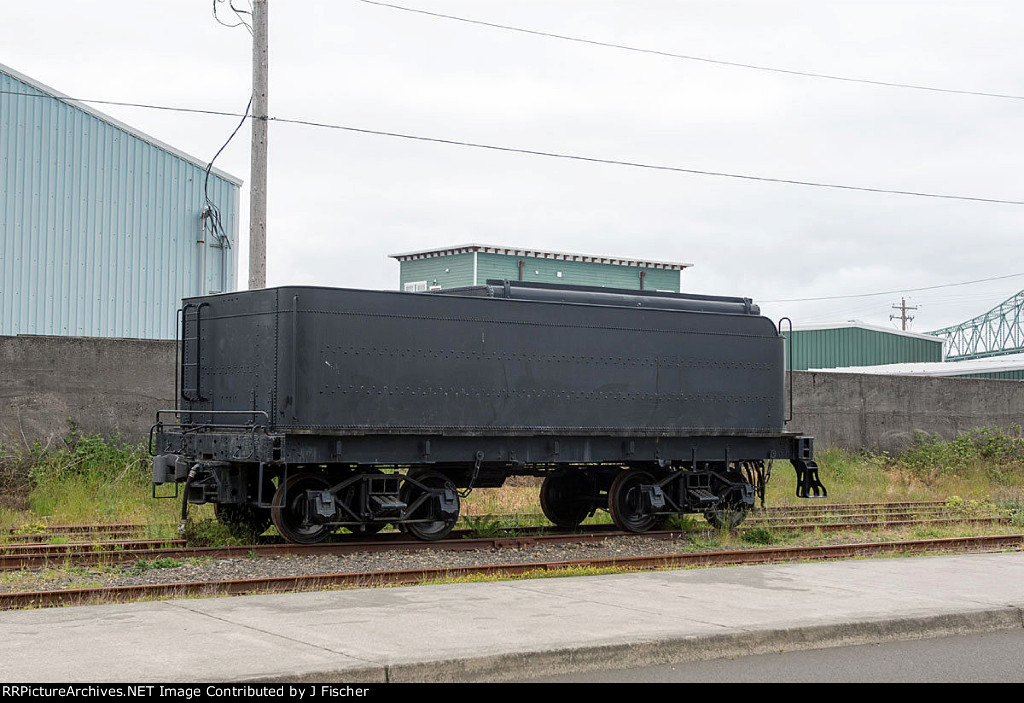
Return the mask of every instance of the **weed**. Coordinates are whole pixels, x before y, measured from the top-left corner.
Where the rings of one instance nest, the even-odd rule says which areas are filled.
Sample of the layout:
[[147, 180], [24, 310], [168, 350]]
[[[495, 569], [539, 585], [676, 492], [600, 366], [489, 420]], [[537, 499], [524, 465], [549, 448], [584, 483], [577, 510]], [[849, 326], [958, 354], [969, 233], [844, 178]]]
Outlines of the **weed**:
[[777, 544], [784, 541], [781, 536], [771, 529], [763, 527], [757, 527], [746, 530], [742, 534], [742, 540], [753, 544], [768, 545]]
[[686, 514], [684, 515], [675, 515], [671, 516], [664, 521], [664, 529], [675, 531], [692, 531], [698, 528], [696, 516], [692, 514]]
[[688, 541], [692, 547], [698, 550], [714, 550], [719, 549], [722, 545], [721, 535], [716, 531], [702, 534], [696, 533], [686, 536]]
[[25, 524], [12, 531], [14, 535], [41, 535], [47, 533], [47, 528], [44, 523], [38, 521]]
[[980, 467], [990, 480], [998, 484], [1008, 485], [1014, 477], [1024, 475], [1024, 438], [1018, 428], [1009, 431], [987, 428], [976, 429], [962, 434], [951, 440], [944, 440], [937, 435], [918, 432], [911, 447], [891, 463], [903, 468], [930, 485], [941, 475], [963, 476]]
[[177, 568], [184, 565], [183, 561], [179, 559], [167, 557], [150, 560], [138, 559], [130, 570], [136, 574], [155, 569]]
[[945, 536], [945, 532], [939, 528], [931, 527], [919, 527], [911, 530], [911, 538], [916, 540], [935, 539]]
[[1024, 501], [1017, 501], [1001, 504], [999, 507], [1004, 510], [1009, 516], [1011, 525], [1015, 527], [1024, 527]]
[[508, 531], [500, 519], [489, 515], [484, 515], [480, 516], [466, 516], [465, 521], [469, 532], [467, 537], [472, 538], [481, 538], [496, 537], [507, 534]]
[[493, 538], [513, 534], [516, 530], [528, 527], [535, 528], [536, 534], [546, 534], [547, 526], [537, 526], [533, 524], [535, 521], [532, 516], [524, 516], [514, 515], [503, 517], [499, 517], [491, 515], [483, 515], [479, 516], [468, 516], [463, 519], [469, 531], [468, 538]]
[[190, 518], [187, 522], [184, 537], [188, 546], [231, 546], [249, 544], [246, 540], [232, 533], [230, 528], [216, 519], [208, 519], [194, 520]]

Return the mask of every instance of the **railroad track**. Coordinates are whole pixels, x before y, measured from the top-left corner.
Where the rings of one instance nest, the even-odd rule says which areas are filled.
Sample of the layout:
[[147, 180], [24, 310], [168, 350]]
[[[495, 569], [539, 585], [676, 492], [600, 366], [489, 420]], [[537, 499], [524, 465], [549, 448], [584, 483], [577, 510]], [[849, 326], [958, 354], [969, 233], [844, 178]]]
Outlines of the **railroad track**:
[[[545, 528], [508, 528], [493, 536], [475, 536], [474, 530], [456, 530], [447, 538], [434, 542], [424, 542], [399, 532], [377, 534], [369, 539], [359, 537], [343, 538], [314, 545], [297, 545], [281, 542], [231, 546], [202, 547], [188, 546], [184, 540], [124, 540], [94, 543], [8, 545], [0, 548], [0, 571], [40, 569], [55, 565], [88, 566], [131, 563], [141, 560], [203, 558], [230, 558], [294, 556], [342, 555], [364, 552], [443, 550], [452, 551], [493, 550], [559, 544], [600, 542], [611, 538], [637, 535], [620, 531], [612, 525], [591, 525], [580, 531], [562, 531]], [[904, 513], [882, 518], [874, 515], [871, 521], [786, 523], [772, 526], [760, 525], [738, 528], [738, 533], [760, 528], [780, 527], [791, 532], [836, 532], [871, 529], [894, 529], [923, 526], [958, 525], [989, 525], [1009, 523], [1009, 518], [1000, 516], [974, 517], [956, 516], [920, 519], [906, 518]], [[711, 529], [696, 530], [659, 530], [643, 533], [643, 538], [674, 540], [698, 533], [714, 533]]]
[[50, 525], [40, 528], [36, 527], [30, 531], [22, 532], [16, 529], [11, 529], [0, 531], [0, 547], [5, 543], [31, 542], [43, 539], [62, 539], [71, 540], [92, 537], [125, 538], [139, 535], [145, 531], [147, 526], [140, 524], [118, 523], [109, 524], [70, 524]]
[[618, 569], [639, 571], [701, 566], [775, 563], [900, 554], [905, 555], [929, 553], [1024, 549], [1024, 534], [907, 541], [704, 552], [564, 561], [502, 564], [393, 571], [324, 574], [222, 581], [189, 582], [0, 594], [0, 610], [158, 598], [266, 593], [403, 584], [415, 584], [469, 577], [489, 576], [512, 578], [539, 571], [552, 572], [585, 569]]
[[[760, 517], [825, 513], [838, 514], [848, 512], [877, 512], [882, 511], [917, 512], [930, 509], [941, 510], [947, 505], [944, 501], [906, 501], [904, 502], [876, 503], [821, 503], [799, 506], [775, 506], [752, 511], [749, 519], [756, 519]], [[84, 535], [99, 534], [139, 533], [146, 530], [147, 525], [135, 523], [100, 523], [98, 524], [60, 524], [46, 525], [28, 532], [21, 532], [19, 528], [10, 528], [0, 531], [0, 540], [19, 541], [28, 541], [56, 537], [80, 537]], [[487, 514], [473, 515], [463, 515], [462, 520], [531, 518], [544, 519], [541, 513], [506, 515]]]
[[[853, 513], [902, 512], [942, 511], [947, 509], [946, 501], [910, 501], [908, 502], [874, 503], [852, 503], [840, 504], [820, 503], [804, 506], [776, 506], [752, 510], [749, 514], [747, 521], [751, 520], [789, 516], [829, 514], [838, 515]], [[541, 513], [497, 514], [485, 514], [465, 514], [460, 517], [461, 521], [503, 521], [524, 520], [545, 520], [545, 516]]]

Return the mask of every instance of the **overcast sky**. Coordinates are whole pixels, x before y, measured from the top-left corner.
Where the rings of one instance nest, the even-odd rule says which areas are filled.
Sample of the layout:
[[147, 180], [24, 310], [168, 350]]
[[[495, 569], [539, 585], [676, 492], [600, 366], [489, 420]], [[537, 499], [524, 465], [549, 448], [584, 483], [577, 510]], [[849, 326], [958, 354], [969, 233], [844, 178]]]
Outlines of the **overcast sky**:
[[[1024, 272], [1020, 246], [1024, 206], [822, 189], [545, 158], [277, 123], [270, 127], [267, 285], [297, 284], [394, 289], [399, 269], [388, 253], [474, 242], [694, 263], [683, 275], [684, 291], [753, 297], [773, 319], [787, 314], [799, 324], [854, 319], [887, 326], [900, 294], [804, 303], [763, 302], [916, 288]], [[272, 115], [392, 132], [675, 167], [880, 188], [1024, 201], [1024, 102], [817, 79], [637, 53], [461, 23], [348, 0], [270, 0], [270, 111]], [[1024, 96], [1024, 2], [1002, 1], [536, 0], [395, 0], [395, 4], [530, 29], [693, 56], [859, 78]], [[245, 29], [221, 27], [211, 16], [212, 0], [54, 0], [44, 3], [0, 0], [0, 62], [71, 96], [243, 112], [251, 90], [251, 40]], [[212, 158], [238, 120], [97, 105], [100, 110], [204, 160]], [[919, 306], [912, 329], [922, 332], [978, 315], [1024, 288], [1024, 275], [983, 284], [907, 293], [908, 303]], [[247, 127], [218, 159], [216, 166], [249, 182], [249, 136]], [[246, 281], [248, 201], [242, 191], [240, 284]]]

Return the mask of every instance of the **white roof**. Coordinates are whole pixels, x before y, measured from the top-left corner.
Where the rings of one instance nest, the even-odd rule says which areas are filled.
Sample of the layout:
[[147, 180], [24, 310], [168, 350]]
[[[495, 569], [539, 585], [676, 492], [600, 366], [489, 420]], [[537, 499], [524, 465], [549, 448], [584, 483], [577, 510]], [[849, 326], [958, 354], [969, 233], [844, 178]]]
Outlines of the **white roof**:
[[917, 362], [870, 366], [833, 368], [825, 369], [810, 369], [810, 371], [862, 374], [893, 375], [913, 375], [939, 377], [946, 376], [956, 376], [1024, 370], [1024, 356], [1018, 354], [998, 357], [950, 362]]
[[475, 252], [538, 258], [608, 264], [645, 268], [681, 270], [694, 266], [690, 263], [655, 261], [632, 257], [623, 257], [542, 250], [533, 248], [501, 246], [473, 243], [394, 254], [388, 255], [400, 261], [429, 258]]
[[794, 331], [802, 331], [836, 329], [847, 328], [856, 328], [896, 335], [910, 337], [939, 343], [945, 341], [945, 337], [940, 337], [881, 326], [868, 324], [857, 320], [851, 320], [844, 322], [802, 325], [794, 325]]
[[[0, 71], [23, 83], [27, 84], [39, 91], [92, 116], [155, 147], [193, 164], [205, 171], [209, 163], [188, 154], [85, 104], [72, 99], [60, 92], [43, 84], [38, 81], [0, 63]], [[214, 167], [211, 173], [240, 187], [243, 183], [242, 179]]]

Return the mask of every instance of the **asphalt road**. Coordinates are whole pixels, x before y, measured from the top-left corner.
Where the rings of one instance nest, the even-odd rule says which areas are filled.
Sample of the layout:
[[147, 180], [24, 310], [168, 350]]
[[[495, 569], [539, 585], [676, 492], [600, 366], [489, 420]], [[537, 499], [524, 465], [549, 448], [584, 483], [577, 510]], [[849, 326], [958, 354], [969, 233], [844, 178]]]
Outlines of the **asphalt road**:
[[1024, 628], [974, 635], [791, 652], [616, 671], [603, 671], [539, 679], [546, 682], [710, 682], [761, 682], [765, 683], [800, 682], [991, 682], [1024, 683]]

